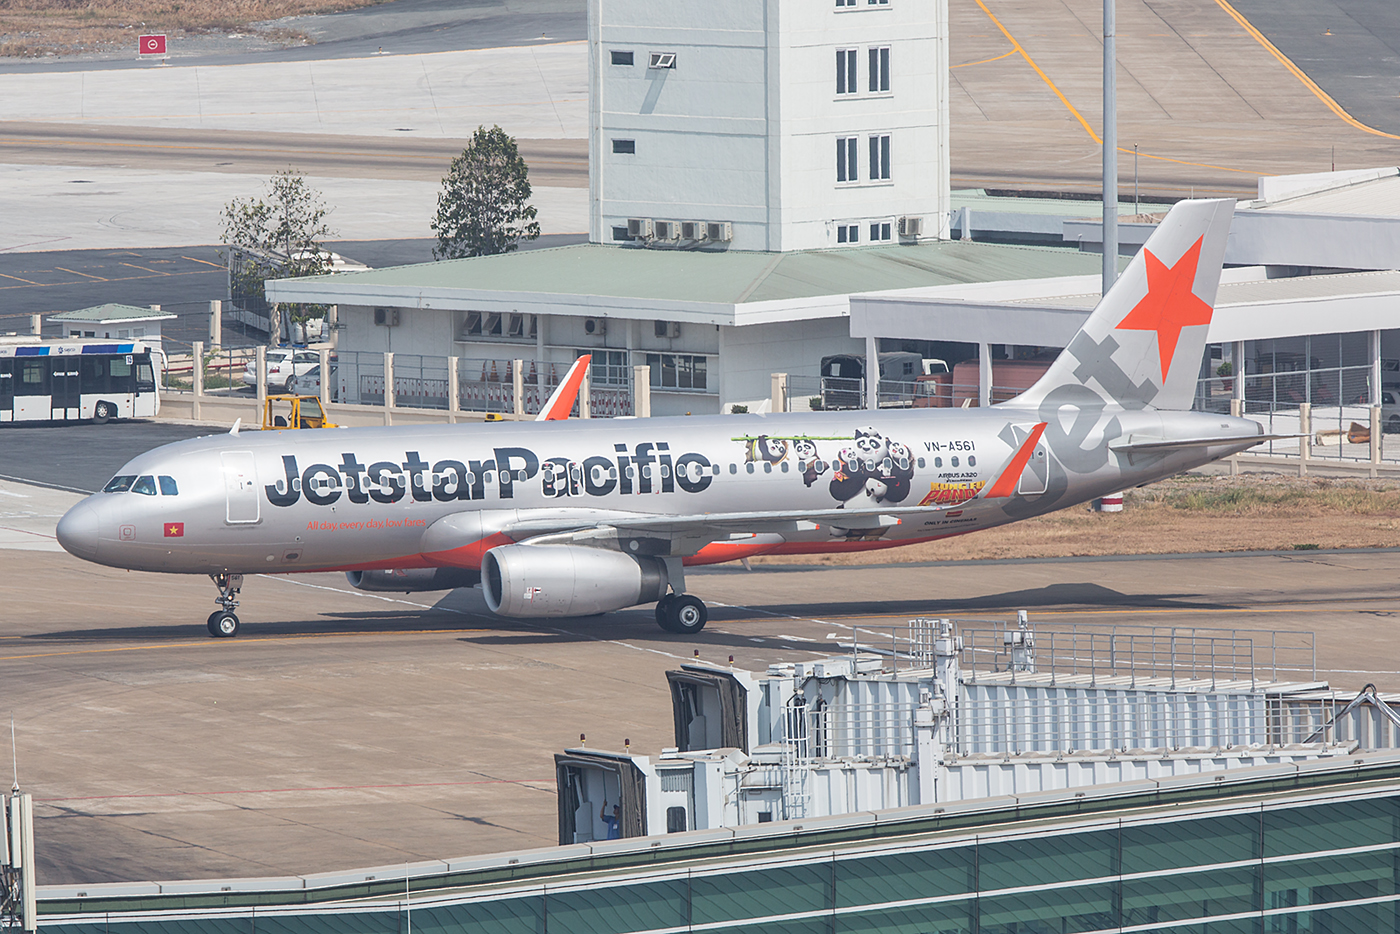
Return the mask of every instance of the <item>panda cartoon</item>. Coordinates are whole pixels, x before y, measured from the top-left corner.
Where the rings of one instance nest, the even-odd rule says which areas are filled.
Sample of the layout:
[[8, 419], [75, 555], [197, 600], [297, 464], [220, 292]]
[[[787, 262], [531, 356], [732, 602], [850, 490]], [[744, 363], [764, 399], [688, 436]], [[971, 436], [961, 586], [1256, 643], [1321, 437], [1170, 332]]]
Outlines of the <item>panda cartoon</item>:
[[811, 487], [819, 476], [817, 468], [818, 452], [814, 442], [806, 438], [798, 438], [793, 441], [792, 447], [793, 453], [799, 464], [805, 463], [805, 470], [803, 474], [803, 480], [806, 487]]
[[773, 463], [777, 463], [783, 460], [788, 450], [788, 441], [771, 439], [766, 434], [750, 439], [747, 450], [747, 458], [749, 462], [762, 461]]
[[908, 447], [898, 442], [890, 441], [888, 445], [888, 457], [878, 465], [878, 478], [886, 488], [876, 502], [883, 501], [895, 503], [902, 502], [909, 495], [913, 473], [912, 455]]
[[879, 466], [886, 456], [888, 448], [883, 436], [873, 427], [856, 430], [853, 445], [842, 449], [835, 465], [835, 472], [829, 488], [832, 496], [840, 501], [842, 509], [845, 504], [863, 493], [876, 502], [880, 502], [887, 491], [887, 484], [878, 477]]

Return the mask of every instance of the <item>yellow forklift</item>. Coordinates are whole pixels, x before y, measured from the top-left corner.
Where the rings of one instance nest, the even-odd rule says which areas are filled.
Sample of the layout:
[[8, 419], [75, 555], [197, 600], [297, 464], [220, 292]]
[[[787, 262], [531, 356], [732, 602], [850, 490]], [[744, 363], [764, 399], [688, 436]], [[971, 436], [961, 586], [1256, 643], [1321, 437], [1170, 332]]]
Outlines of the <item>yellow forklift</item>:
[[319, 398], [314, 395], [277, 394], [266, 397], [263, 409], [261, 426], [263, 430], [332, 428], [337, 426], [331, 422], [322, 407]]

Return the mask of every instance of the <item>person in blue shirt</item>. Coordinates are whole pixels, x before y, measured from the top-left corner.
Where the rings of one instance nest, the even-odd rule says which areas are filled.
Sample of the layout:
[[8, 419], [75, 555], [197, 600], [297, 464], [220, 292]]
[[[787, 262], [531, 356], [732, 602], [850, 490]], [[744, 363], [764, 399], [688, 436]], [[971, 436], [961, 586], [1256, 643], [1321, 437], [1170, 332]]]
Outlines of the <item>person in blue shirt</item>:
[[620, 816], [620, 805], [613, 805], [611, 816], [608, 814], [607, 805], [605, 801], [600, 813], [600, 817], [607, 827], [606, 839], [621, 839]]

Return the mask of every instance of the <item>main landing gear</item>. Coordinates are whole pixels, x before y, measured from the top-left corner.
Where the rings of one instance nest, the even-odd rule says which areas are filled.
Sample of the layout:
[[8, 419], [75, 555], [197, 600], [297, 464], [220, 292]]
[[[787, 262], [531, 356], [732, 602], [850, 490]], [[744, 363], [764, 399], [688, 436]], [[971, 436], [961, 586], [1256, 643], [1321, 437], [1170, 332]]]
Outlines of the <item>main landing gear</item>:
[[239, 602], [237, 598], [243, 583], [243, 575], [224, 573], [209, 575], [220, 592], [214, 601], [222, 607], [209, 616], [207, 623], [208, 630], [211, 636], [224, 638], [236, 636], [240, 628], [240, 621], [234, 612]]
[[693, 635], [699, 633], [705, 626], [708, 617], [706, 605], [698, 598], [689, 594], [668, 593], [658, 602], [655, 610], [657, 623], [663, 630], [682, 635]]

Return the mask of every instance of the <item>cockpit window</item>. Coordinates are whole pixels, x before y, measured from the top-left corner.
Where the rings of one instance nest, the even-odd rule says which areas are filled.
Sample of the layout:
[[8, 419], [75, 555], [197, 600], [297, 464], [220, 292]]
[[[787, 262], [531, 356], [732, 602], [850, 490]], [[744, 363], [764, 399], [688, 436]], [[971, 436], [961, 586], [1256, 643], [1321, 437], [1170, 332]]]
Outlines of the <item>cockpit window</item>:
[[178, 495], [178, 488], [175, 479], [172, 477], [163, 475], [158, 478], [161, 495], [171, 496]]
[[125, 492], [129, 490], [136, 479], [134, 475], [120, 475], [115, 477], [104, 487], [103, 492], [110, 493], [121, 492]]
[[156, 495], [156, 486], [154, 477], [150, 476], [139, 476], [131, 487], [132, 492], [147, 495]]

